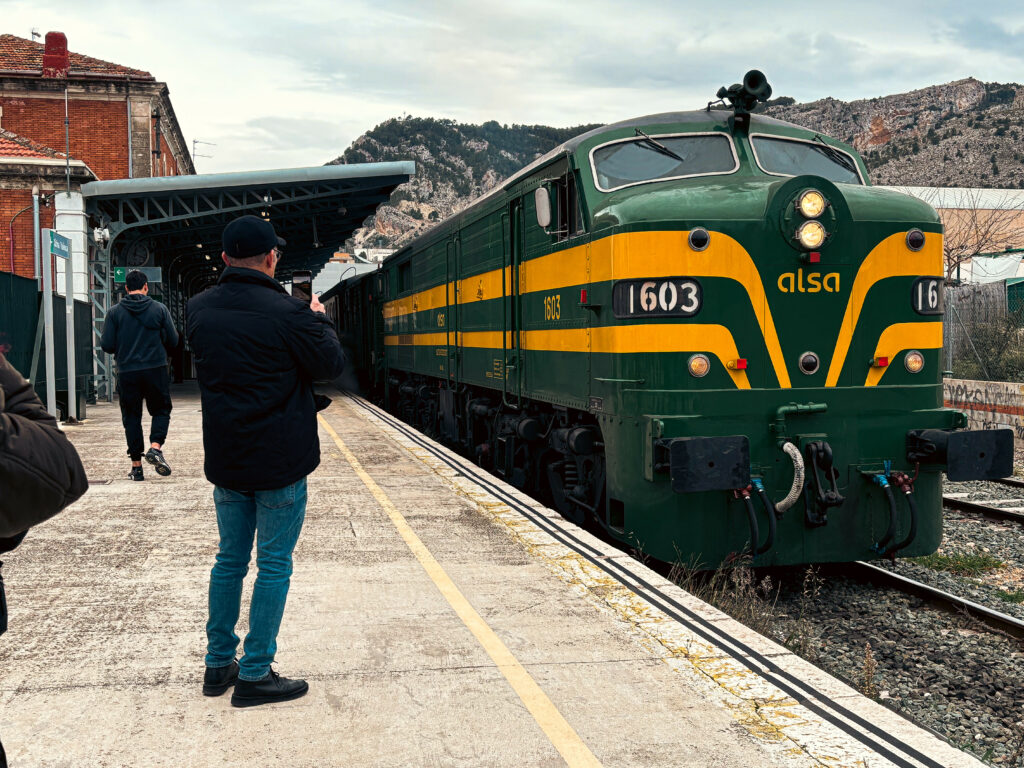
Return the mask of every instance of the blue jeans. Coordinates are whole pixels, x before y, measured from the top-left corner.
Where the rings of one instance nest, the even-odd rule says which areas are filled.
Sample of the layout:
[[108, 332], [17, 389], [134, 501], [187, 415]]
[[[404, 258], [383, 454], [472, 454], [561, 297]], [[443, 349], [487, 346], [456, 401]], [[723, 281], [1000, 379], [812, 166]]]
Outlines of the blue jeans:
[[285, 605], [292, 572], [292, 552], [302, 527], [307, 499], [307, 485], [305, 477], [290, 486], [270, 491], [241, 492], [215, 486], [214, 494], [221, 545], [210, 578], [209, 593], [208, 648], [205, 660], [207, 667], [226, 667], [234, 660], [239, 639], [234, 629], [239, 617], [243, 581], [248, 569], [255, 534], [257, 549], [257, 574], [249, 612], [249, 630], [244, 641], [244, 654], [239, 663], [239, 678], [249, 681], [259, 680], [267, 676], [276, 651], [276, 641]]

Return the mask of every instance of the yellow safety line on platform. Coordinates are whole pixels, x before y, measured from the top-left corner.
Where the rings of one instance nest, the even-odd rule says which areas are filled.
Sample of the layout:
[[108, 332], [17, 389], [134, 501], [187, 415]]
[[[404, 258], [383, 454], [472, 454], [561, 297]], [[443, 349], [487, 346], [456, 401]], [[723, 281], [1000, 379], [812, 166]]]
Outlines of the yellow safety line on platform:
[[527, 709], [569, 766], [594, 766], [600, 768], [601, 764], [543, 691], [495, 633], [475, 610], [420, 539], [391, 500], [366, 471], [356, 457], [322, 416], [318, 416], [319, 421], [367, 488], [385, 511], [405, 542], [433, 582], [459, 617], [481, 645], [512, 687]]

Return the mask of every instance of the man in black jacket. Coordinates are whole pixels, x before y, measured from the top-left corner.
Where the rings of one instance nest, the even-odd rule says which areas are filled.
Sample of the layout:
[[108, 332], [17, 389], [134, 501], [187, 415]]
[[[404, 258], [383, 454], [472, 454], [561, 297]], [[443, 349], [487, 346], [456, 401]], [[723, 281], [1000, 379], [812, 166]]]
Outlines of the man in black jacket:
[[144, 401], [151, 418], [150, 447], [144, 458], [163, 476], [171, 475], [171, 469], [162, 452], [162, 446], [166, 441], [172, 404], [170, 394], [167, 355], [178, 344], [178, 336], [168, 308], [148, 296], [148, 280], [142, 272], [133, 270], [126, 275], [127, 296], [111, 309], [105, 321], [101, 342], [104, 351], [115, 355], [117, 364], [119, 401], [132, 465], [130, 476], [137, 481], [144, 480], [141, 462], [144, 449], [142, 423], [142, 406]]
[[[313, 381], [340, 377], [345, 363], [339, 341], [315, 296], [310, 304], [290, 296], [273, 277], [283, 244], [270, 223], [251, 215], [230, 222], [224, 231], [222, 260], [227, 266], [216, 285], [189, 301], [187, 335], [193, 351], [201, 393], [206, 476], [213, 485], [220, 544], [209, 587], [208, 643], [203, 694], [220, 695], [234, 683], [233, 706], [248, 706], [297, 698], [309, 691], [306, 681], [282, 678], [270, 668], [292, 573], [292, 552], [303, 524], [306, 502], [306, 478], [320, 463]], [[258, 571], [249, 612], [249, 628], [241, 661], [235, 662], [242, 585], [256, 536]]]
[[[29, 383], [0, 355], [0, 553], [11, 551], [19, 545], [30, 527], [46, 520], [83, 495], [88, 487], [87, 477], [77, 452], [37, 396]], [[0, 636], [7, 630], [7, 610], [0, 561]], [[0, 743], [0, 766], [6, 766], [4, 751]]]

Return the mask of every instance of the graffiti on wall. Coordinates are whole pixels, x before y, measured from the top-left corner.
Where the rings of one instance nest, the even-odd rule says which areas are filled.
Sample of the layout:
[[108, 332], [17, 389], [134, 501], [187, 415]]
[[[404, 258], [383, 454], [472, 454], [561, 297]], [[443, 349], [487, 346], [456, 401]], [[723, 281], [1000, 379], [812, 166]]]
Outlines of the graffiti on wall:
[[1014, 430], [1017, 447], [1024, 447], [1024, 384], [1019, 383], [980, 381], [956, 379], [945, 379], [943, 383], [945, 406], [963, 410], [967, 415], [969, 429], [992, 429], [1009, 427]]

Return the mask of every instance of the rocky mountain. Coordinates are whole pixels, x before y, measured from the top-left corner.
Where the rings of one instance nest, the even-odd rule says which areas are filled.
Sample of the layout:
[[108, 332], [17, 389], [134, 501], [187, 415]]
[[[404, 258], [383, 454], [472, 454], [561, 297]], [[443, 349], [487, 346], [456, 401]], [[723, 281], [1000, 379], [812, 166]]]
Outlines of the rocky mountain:
[[764, 113], [805, 126], [850, 143], [865, 157], [873, 183], [890, 185], [1024, 188], [1024, 87], [1017, 84], [984, 83], [970, 78], [903, 94], [850, 102], [828, 98], [810, 103], [768, 107]]
[[493, 121], [478, 125], [457, 123], [452, 120], [408, 117], [388, 120], [360, 137], [340, 156], [328, 164], [375, 162], [413, 159], [416, 163], [416, 175], [394, 192], [389, 203], [380, 207], [345, 247], [349, 249], [399, 247], [444, 218], [462, 209], [473, 200], [492, 189], [501, 181], [564, 141], [597, 126], [588, 124], [564, 129], [541, 126], [501, 125]]
[[[775, 99], [763, 109], [766, 114], [811, 128], [849, 143], [864, 155], [874, 184], [1024, 188], [1024, 85], [986, 83], [970, 78], [903, 94], [849, 102], [828, 98], [800, 105], [787, 97]], [[492, 121], [479, 125], [457, 123], [452, 120], [408, 117], [388, 120], [360, 137], [332, 164], [414, 159], [418, 165], [415, 178], [395, 191], [389, 204], [380, 207], [346, 246], [350, 248], [398, 248], [440, 220], [456, 212], [525, 165], [567, 139], [596, 126], [561, 127], [502, 125]]]

